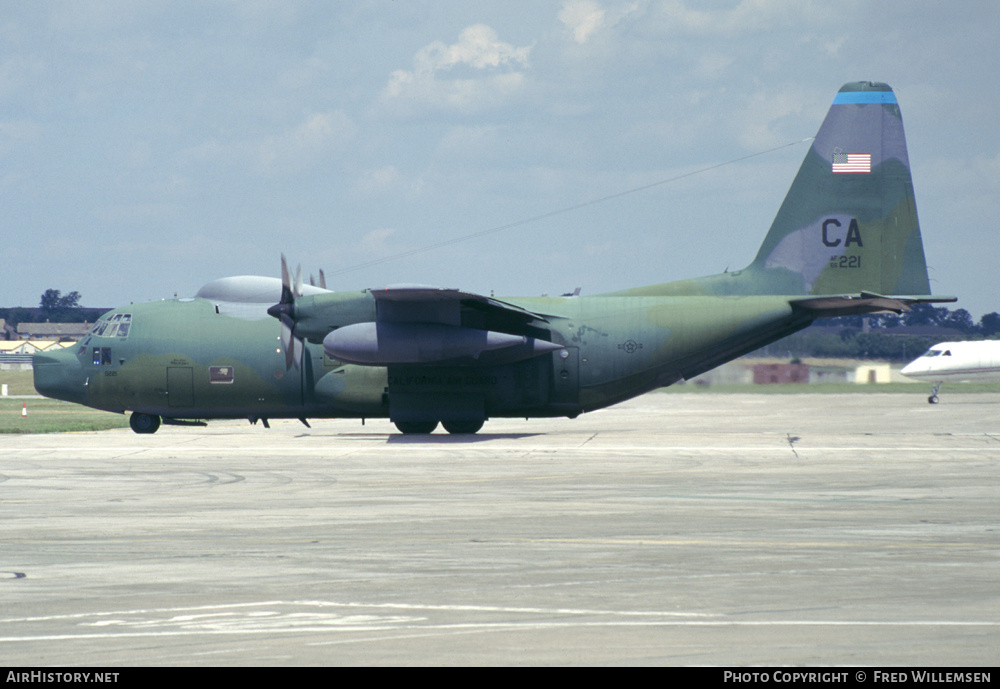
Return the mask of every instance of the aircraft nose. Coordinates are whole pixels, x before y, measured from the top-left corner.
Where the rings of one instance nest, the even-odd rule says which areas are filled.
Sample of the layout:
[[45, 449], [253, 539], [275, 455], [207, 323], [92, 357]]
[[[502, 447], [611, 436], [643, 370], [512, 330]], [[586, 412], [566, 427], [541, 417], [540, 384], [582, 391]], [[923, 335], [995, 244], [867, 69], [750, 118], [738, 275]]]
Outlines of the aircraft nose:
[[35, 354], [32, 359], [34, 386], [38, 393], [48, 397], [78, 403], [85, 403], [86, 394], [85, 377], [82, 365], [73, 352], [75, 347], [52, 352], [40, 352]]

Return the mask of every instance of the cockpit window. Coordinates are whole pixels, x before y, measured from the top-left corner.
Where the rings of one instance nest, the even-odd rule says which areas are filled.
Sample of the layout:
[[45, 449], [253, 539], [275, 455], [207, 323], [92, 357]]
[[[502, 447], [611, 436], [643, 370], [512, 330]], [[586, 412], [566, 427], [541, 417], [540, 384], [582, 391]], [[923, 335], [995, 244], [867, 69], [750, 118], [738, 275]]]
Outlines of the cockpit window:
[[91, 331], [94, 336], [103, 337], [114, 337], [123, 338], [127, 337], [130, 331], [131, 319], [131, 314], [125, 313], [119, 313], [111, 316], [106, 319], [99, 320], [94, 326]]

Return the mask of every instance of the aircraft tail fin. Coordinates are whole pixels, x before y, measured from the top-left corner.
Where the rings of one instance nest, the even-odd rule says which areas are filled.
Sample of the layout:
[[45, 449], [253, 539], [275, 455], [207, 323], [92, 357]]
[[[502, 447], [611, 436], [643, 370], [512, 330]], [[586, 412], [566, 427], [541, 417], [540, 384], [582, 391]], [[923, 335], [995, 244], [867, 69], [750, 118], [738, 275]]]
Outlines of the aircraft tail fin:
[[854, 82], [841, 87], [756, 257], [747, 271], [765, 292], [775, 294], [824, 295], [869, 292], [884, 295], [930, 295], [930, 290], [901, 116], [894, 92], [886, 83]]

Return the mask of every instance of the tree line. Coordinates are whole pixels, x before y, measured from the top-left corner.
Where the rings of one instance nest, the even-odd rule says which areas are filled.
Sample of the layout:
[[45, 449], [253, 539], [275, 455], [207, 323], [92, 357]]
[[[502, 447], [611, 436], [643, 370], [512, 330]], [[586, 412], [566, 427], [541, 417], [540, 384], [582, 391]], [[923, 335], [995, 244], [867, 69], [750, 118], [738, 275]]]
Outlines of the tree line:
[[766, 356], [797, 357], [824, 357], [885, 360], [902, 362], [914, 359], [933, 345], [943, 341], [981, 339], [1000, 339], [1000, 314], [994, 312], [984, 315], [977, 323], [966, 309], [950, 309], [929, 304], [917, 304], [910, 311], [899, 314], [882, 314], [844, 317], [820, 321], [806, 329], [765, 347], [756, 353]]
[[81, 297], [80, 293], [75, 290], [63, 296], [60, 290], [48, 289], [41, 296], [38, 307], [18, 307], [0, 308], [0, 317], [13, 327], [25, 322], [34, 323], [42, 322], [67, 323], [94, 322], [109, 309], [89, 308], [80, 305]]

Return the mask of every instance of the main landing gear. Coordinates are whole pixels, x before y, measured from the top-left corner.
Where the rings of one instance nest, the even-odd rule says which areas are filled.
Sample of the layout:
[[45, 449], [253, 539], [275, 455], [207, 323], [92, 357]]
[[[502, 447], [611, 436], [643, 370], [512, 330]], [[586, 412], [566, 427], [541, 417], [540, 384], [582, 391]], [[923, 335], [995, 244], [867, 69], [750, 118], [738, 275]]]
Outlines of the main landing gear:
[[475, 421], [458, 421], [442, 422], [443, 427], [451, 434], [475, 434], [481, 429], [484, 424], [484, 420], [477, 420]]
[[131, 428], [135, 433], [142, 434], [146, 434], [155, 433], [161, 425], [161, 418], [157, 415], [146, 414], [137, 412], [133, 412], [130, 417], [129, 422]]
[[[424, 435], [432, 433], [437, 428], [438, 422], [434, 421], [425, 422], [421, 421], [396, 421], [395, 424], [397, 428], [401, 433], [409, 435]], [[474, 420], [472, 421], [448, 421], [442, 422], [444, 429], [451, 434], [474, 434], [480, 430], [484, 424], [484, 420]]]
[[411, 435], [424, 435], [432, 433], [436, 428], [439, 422], [403, 421], [396, 421], [394, 423], [399, 431], [404, 434]]

